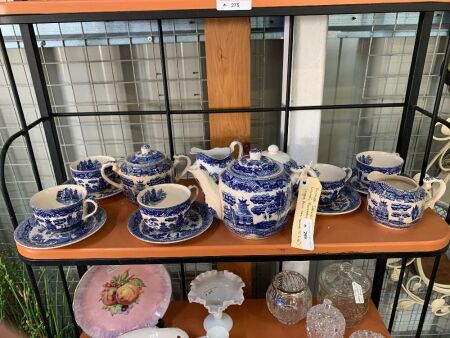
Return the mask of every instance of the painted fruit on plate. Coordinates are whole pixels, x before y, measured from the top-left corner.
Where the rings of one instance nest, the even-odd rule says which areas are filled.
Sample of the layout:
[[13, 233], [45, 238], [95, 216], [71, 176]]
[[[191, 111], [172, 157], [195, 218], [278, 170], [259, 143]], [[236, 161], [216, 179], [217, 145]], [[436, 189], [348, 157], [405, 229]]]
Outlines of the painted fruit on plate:
[[171, 283], [169, 274], [163, 265], [157, 264], [143, 265], [121, 265], [93, 266], [84, 274], [79, 283], [74, 294], [73, 307], [77, 323], [89, 337], [102, 338], [115, 338], [127, 332], [147, 327], [154, 327], [163, 316], [167, 309], [171, 298]]
[[103, 309], [110, 312], [112, 316], [119, 314], [128, 314], [130, 311], [134, 303], [138, 303], [139, 297], [143, 290], [146, 286], [141, 278], [130, 274], [129, 269], [120, 274], [112, 277], [113, 278], [104, 284], [100, 294], [100, 301], [104, 304]]

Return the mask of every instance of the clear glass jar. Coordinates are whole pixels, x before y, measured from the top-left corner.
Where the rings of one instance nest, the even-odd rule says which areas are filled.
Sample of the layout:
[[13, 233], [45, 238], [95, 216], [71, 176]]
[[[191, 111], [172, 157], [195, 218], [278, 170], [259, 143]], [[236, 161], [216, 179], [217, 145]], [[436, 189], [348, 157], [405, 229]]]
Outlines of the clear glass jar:
[[339, 309], [343, 315], [346, 321], [346, 327], [352, 327], [358, 324], [364, 317], [368, 310], [369, 301], [372, 285], [372, 281], [365, 272], [348, 262], [342, 263], [334, 263], [324, 268], [319, 275], [319, 281], [318, 302], [322, 302], [326, 298], [330, 299], [335, 307]]
[[349, 338], [384, 338], [384, 335], [380, 334], [380, 333], [368, 330], [361, 330], [353, 332]]
[[306, 324], [307, 334], [309, 338], [340, 338], [344, 337], [345, 331], [345, 319], [341, 312], [336, 307], [332, 306], [332, 302], [328, 299], [324, 299], [323, 303], [312, 307], [307, 313]]
[[307, 311], [312, 307], [312, 295], [307, 283], [306, 278], [299, 273], [292, 271], [282, 271], [274, 277], [266, 293], [266, 300], [269, 310], [274, 317], [278, 319], [281, 323], [289, 325], [295, 324], [306, 317]]

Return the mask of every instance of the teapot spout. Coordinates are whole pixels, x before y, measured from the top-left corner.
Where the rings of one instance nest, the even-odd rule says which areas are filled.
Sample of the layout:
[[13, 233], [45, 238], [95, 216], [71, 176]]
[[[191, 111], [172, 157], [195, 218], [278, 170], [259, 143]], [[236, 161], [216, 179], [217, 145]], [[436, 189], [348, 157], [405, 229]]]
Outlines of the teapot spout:
[[223, 215], [222, 204], [220, 196], [219, 187], [212, 177], [206, 171], [201, 169], [199, 164], [195, 163], [189, 168], [189, 172], [193, 175], [200, 185], [205, 195], [206, 204], [214, 210], [218, 219], [223, 219]]

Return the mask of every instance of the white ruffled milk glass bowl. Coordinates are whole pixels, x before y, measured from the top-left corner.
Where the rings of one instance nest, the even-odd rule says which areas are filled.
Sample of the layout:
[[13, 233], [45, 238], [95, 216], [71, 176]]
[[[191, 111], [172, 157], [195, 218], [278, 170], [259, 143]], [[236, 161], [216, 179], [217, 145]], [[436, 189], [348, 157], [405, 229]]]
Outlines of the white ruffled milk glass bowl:
[[216, 326], [224, 327], [229, 332], [234, 324], [230, 316], [223, 312], [229, 305], [240, 305], [244, 302], [243, 289], [245, 285], [241, 278], [233, 273], [226, 270], [223, 271], [211, 270], [198, 275], [191, 283], [191, 289], [188, 295], [189, 302], [193, 302], [201, 304], [208, 310], [209, 314], [205, 319], [203, 323], [204, 328], [207, 332], [212, 328]]

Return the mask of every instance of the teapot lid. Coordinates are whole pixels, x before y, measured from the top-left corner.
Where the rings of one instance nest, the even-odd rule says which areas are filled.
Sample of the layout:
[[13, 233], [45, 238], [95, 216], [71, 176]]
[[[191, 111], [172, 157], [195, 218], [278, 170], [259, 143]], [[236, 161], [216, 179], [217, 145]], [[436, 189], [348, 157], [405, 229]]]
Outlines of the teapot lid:
[[265, 156], [262, 156], [262, 151], [258, 148], [252, 148], [248, 156], [244, 156], [240, 159], [232, 164], [230, 168], [231, 172], [238, 176], [246, 177], [251, 178], [261, 178], [274, 175], [279, 174], [282, 168], [277, 162]]
[[355, 282], [361, 286], [362, 292], [364, 294], [370, 292], [372, 285], [370, 278], [364, 271], [348, 262], [343, 262], [341, 263], [334, 263], [324, 268], [320, 274], [319, 279], [319, 283], [322, 288], [326, 290], [326, 294], [335, 294], [354, 299], [354, 289], [353, 282]]
[[263, 151], [262, 154], [263, 155], [279, 162], [283, 164], [288, 162], [292, 159], [291, 158], [288, 154], [280, 150], [278, 146], [274, 144], [269, 146], [267, 150]]
[[151, 149], [149, 145], [144, 143], [141, 147], [140, 151], [135, 153], [129, 157], [129, 162], [133, 164], [143, 164], [152, 165], [157, 163], [166, 158], [164, 154], [159, 151]]

